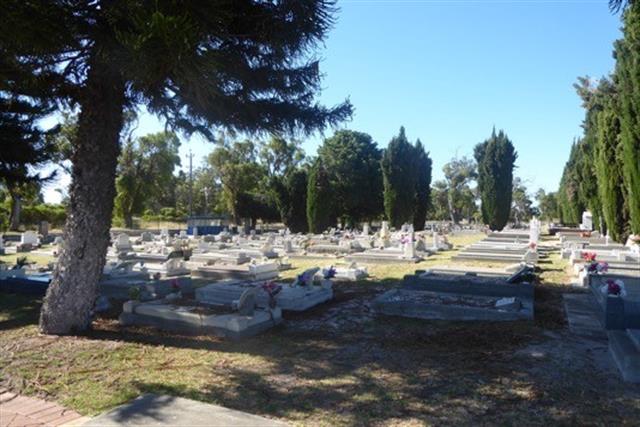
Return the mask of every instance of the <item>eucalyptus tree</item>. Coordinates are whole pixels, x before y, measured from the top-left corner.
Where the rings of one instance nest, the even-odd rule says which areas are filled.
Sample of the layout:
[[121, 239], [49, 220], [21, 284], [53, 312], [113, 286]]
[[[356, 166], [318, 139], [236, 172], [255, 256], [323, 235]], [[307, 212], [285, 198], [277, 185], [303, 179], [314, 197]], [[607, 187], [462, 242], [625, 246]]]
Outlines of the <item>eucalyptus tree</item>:
[[117, 168], [115, 209], [116, 215], [123, 219], [126, 227], [133, 228], [133, 215], [142, 213], [148, 206], [149, 201], [160, 199], [166, 187], [171, 186], [174, 180], [174, 169], [181, 164], [178, 152], [180, 141], [175, 133], [169, 132], [159, 132], [134, 139], [128, 139], [124, 144]]
[[65, 245], [42, 308], [39, 328], [43, 333], [66, 334], [88, 327], [109, 240], [109, 229], [115, 193], [114, 181], [119, 148], [118, 142], [125, 108], [141, 104], [164, 120], [169, 128], [189, 133], [199, 132], [213, 139], [212, 129], [222, 127], [239, 132], [311, 132], [350, 117], [352, 108], [347, 102], [328, 109], [315, 103], [315, 95], [321, 86], [318, 62], [311, 53], [324, 38], [332, 24], [335, 7], [332, 1], [301, 0], [297, 1], [219, 0], [206, 1], [148, 0], [94, 1], [70, 0], [8, 0], [3, 3], [3, 29], [0, 33], [0, 50], [34, 70], [31, 76], [49, 81], [50, 96], [79, 110], [77, 136], [73, 148], [69, 214], [65, 229]]
[[[448, 216], [452, 223], [457, 224], [465, 217], [469, 220], [477, 210], [475, 202], [476, 198], [475, 189], [471, 187], [472, 182], [477, 179], [477, 168], [475, 162], [470, 158], [463, 156], [453, 158], [443, 166], [443, 171], [445, 178], [444, 182], [437, 182], [438, 186], [434, 185], [434, 189], [445, 192], [446, 200], [446, 209]], [[443, 199], [441, 193], [439, 199]]]

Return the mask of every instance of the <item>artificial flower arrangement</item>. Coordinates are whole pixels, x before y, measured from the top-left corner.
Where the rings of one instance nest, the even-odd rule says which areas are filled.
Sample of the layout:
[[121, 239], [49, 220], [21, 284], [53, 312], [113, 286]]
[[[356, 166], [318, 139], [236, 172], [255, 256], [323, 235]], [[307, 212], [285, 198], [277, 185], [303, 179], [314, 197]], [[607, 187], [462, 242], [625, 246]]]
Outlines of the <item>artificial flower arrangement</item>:
[[591, 274], [600, 274], [604, 273], [608, 271], [608, 263], [604, 262], [600, 262], [596, 261], [596, 254], [592, 252], [586, 252], [582, 254], [582, 258], [586, 261], [584, 269]]
[[267, 294], [269, 298], [269, 304], [271, 308], [275, 308], [277, 304], [275, 299], [276, 295], [282, 291], [282, 286], [277, 284], [272, 281], [268, 281], [270, 282], [265, 282], [262, 286], [262, 288]]
[[315, 272], [310, 271], [308, 270], [303, 273], [298, 275], [293, 285], [303, 286], [307, 286], [315, 284], [314, 283], [314, 278]]
[[336, 275], [336, 270], [334, 266], [332, 265], [327, 269], [323, 269], [323, 275], [324, 279], [331, 279], [335, 277]]
[[624, 283], [621, 279], [609, 279], [600, 288], [601, 292], [609, 297], [624, 297], [627, 295]]
[[530, 250], [535, 251], [536, 251], [537, 247], [537, 244], [534, 242], [530, 242], [529, 245], [528, 244]]
[[404, 245], [405, 244], [411, 243], [413, 240], [410, 236], [406, 235], [403, 235], [400, 240], [400, 243]]

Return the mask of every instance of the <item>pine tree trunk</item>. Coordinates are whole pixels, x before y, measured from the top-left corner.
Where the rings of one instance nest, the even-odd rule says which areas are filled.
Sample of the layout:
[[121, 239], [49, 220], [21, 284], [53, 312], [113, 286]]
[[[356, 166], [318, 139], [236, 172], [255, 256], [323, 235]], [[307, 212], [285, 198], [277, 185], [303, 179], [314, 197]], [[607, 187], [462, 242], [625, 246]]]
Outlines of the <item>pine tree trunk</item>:
[[40, 318], [40, 331], [46, 334], [69, 334], [89, 328], [91, 320], [91, 313], [98, 291], [98, 283], [101, 276], [110, 239], [109, 233], [115, 194], [115, 173], [119, 147], [119, 136], [123, 123], [124, 85], [119, 73], [110, 67], [108, 63], [94, 57], [91, 62], [86, 84], [81, 102], [77, 139], [74, 143], [72, 181], [70, 189], [70, 202], [64, 233], [64, 247], [46, 295]]
[[21, 206], [21, 201], [22, 203], [21, 197], [17, 192], [9, 190], [10, 192], [12, 202], [11, 203], [11, 210], [9, 230], [13, 231], [18, 231], [20, 226]]

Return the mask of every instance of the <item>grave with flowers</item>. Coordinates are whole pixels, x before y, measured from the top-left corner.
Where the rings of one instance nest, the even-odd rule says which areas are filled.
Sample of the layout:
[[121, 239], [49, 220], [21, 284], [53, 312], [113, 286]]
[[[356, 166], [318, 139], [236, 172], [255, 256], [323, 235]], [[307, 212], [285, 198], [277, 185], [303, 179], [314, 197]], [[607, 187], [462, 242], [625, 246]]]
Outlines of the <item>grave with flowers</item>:
[[338, 281], [356, 281], [364, 279], [368, 276], [367, 268], [359, 266], [354, 262], [346, 264], [335, 264], [322, 269], [322, 275], [328, 278], [332, 278]]
[[305, 271], [301, 274], [291, 283], [268, 281], [223, 280], [195, 289], [196, 301], [208, 306], [228, 306], [248, 289], [256, 289], [256, 304], [260, 307], [269, 307], [274, 303], [283, 310], [292, 311], [303, 311], [329, 300], [333, 299], [333, 285], [331, 280], [335, 274], [335, 270], [327, 270], [320, 274], [320, 269], [316, 267]]
[[605, 329], [640, 329], [640, 275], [634, 276], [602, 273], [589, 275], [589, 287], [597, 303], [598, 309], [598, 315], [602, 324]]
[[630, 382], [640, 382], [640, 274], [634, 276], [626, 275], [616, 275], [607, 273], [589, 276], [589, 286], [596, 303], [596, 314], [607, 334], [610, 352], [624, 380]]
[[214, 306], [201, 303], [185, 296], [179, 287], [175, 287], [172, 292], [163, 297], [149, 301], [143, 301], [143, 291], [134, 287], [130, 293], [130, 299], [123, 304], [123, 310], [119, 318], [120, 325], [151, 326], [163, 330], [184, 332], [194, 334], [210, 334], [234, 339], [238, 339], [258, 334], [279, 324], [282, 320], [282, 311], [272, 299], [265, 307], [259, 307], [257, 302], [260, 289], [256, 287], [250, 287], [245, 289], [233, 300], [227, 305]]

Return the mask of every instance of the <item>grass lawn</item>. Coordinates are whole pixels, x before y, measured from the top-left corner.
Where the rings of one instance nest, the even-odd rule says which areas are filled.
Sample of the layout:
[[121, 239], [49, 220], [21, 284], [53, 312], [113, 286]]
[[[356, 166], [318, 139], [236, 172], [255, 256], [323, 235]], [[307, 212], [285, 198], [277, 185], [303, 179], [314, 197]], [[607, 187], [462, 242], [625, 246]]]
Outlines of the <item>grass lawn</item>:
[[[640, 417], [640, 388], [621, 383], [603, 344], [586, 342], [568, 333], [561, 305], [561, 293], [567, 291], [566, 263], [555, 255], [541, 265], [540, 283], [536, 291], [536, 318], [535, 322], [477, 323], [426, 321], [374, 316], [369, 309], [369, 300], [415, 269], [449, 263], [450, 252], [413, 265], [371, 266], [372, 279], [354, 284], [337, 284], [335, 300], [303, 314], [285, 315], [287, 322], [263, 335], [239, 342], [164, 333], [148, 328], [120, 328], [115, 318], [96, 319], [94, 330], [81, 337], [40, 337], [36, 327], [39, 302], [24, 297], [0, 295], [0, 385], [28, 394], [44, 395], [86, 415], [93, 415], [147, 392], [164, 393], [201, 400], [300, 425], [334, 425], [515, 424], [634, 424]], [[481, 236], [464, 236], [452, 239], [455, 245], [469, 244]], [[305, 262], [286, 273], [290, 277], [314, 263]]]
[[0, 262], [5, 263], [11, 266], [15, 264], [18, 258], [26, 257], [28, 263], [34, 263], [41, 266], [46, 266], [50, 262], [52, 262], [56, 259], [52, 256], [41, 254], [21, 253], [16, 254], [0, 255]]

